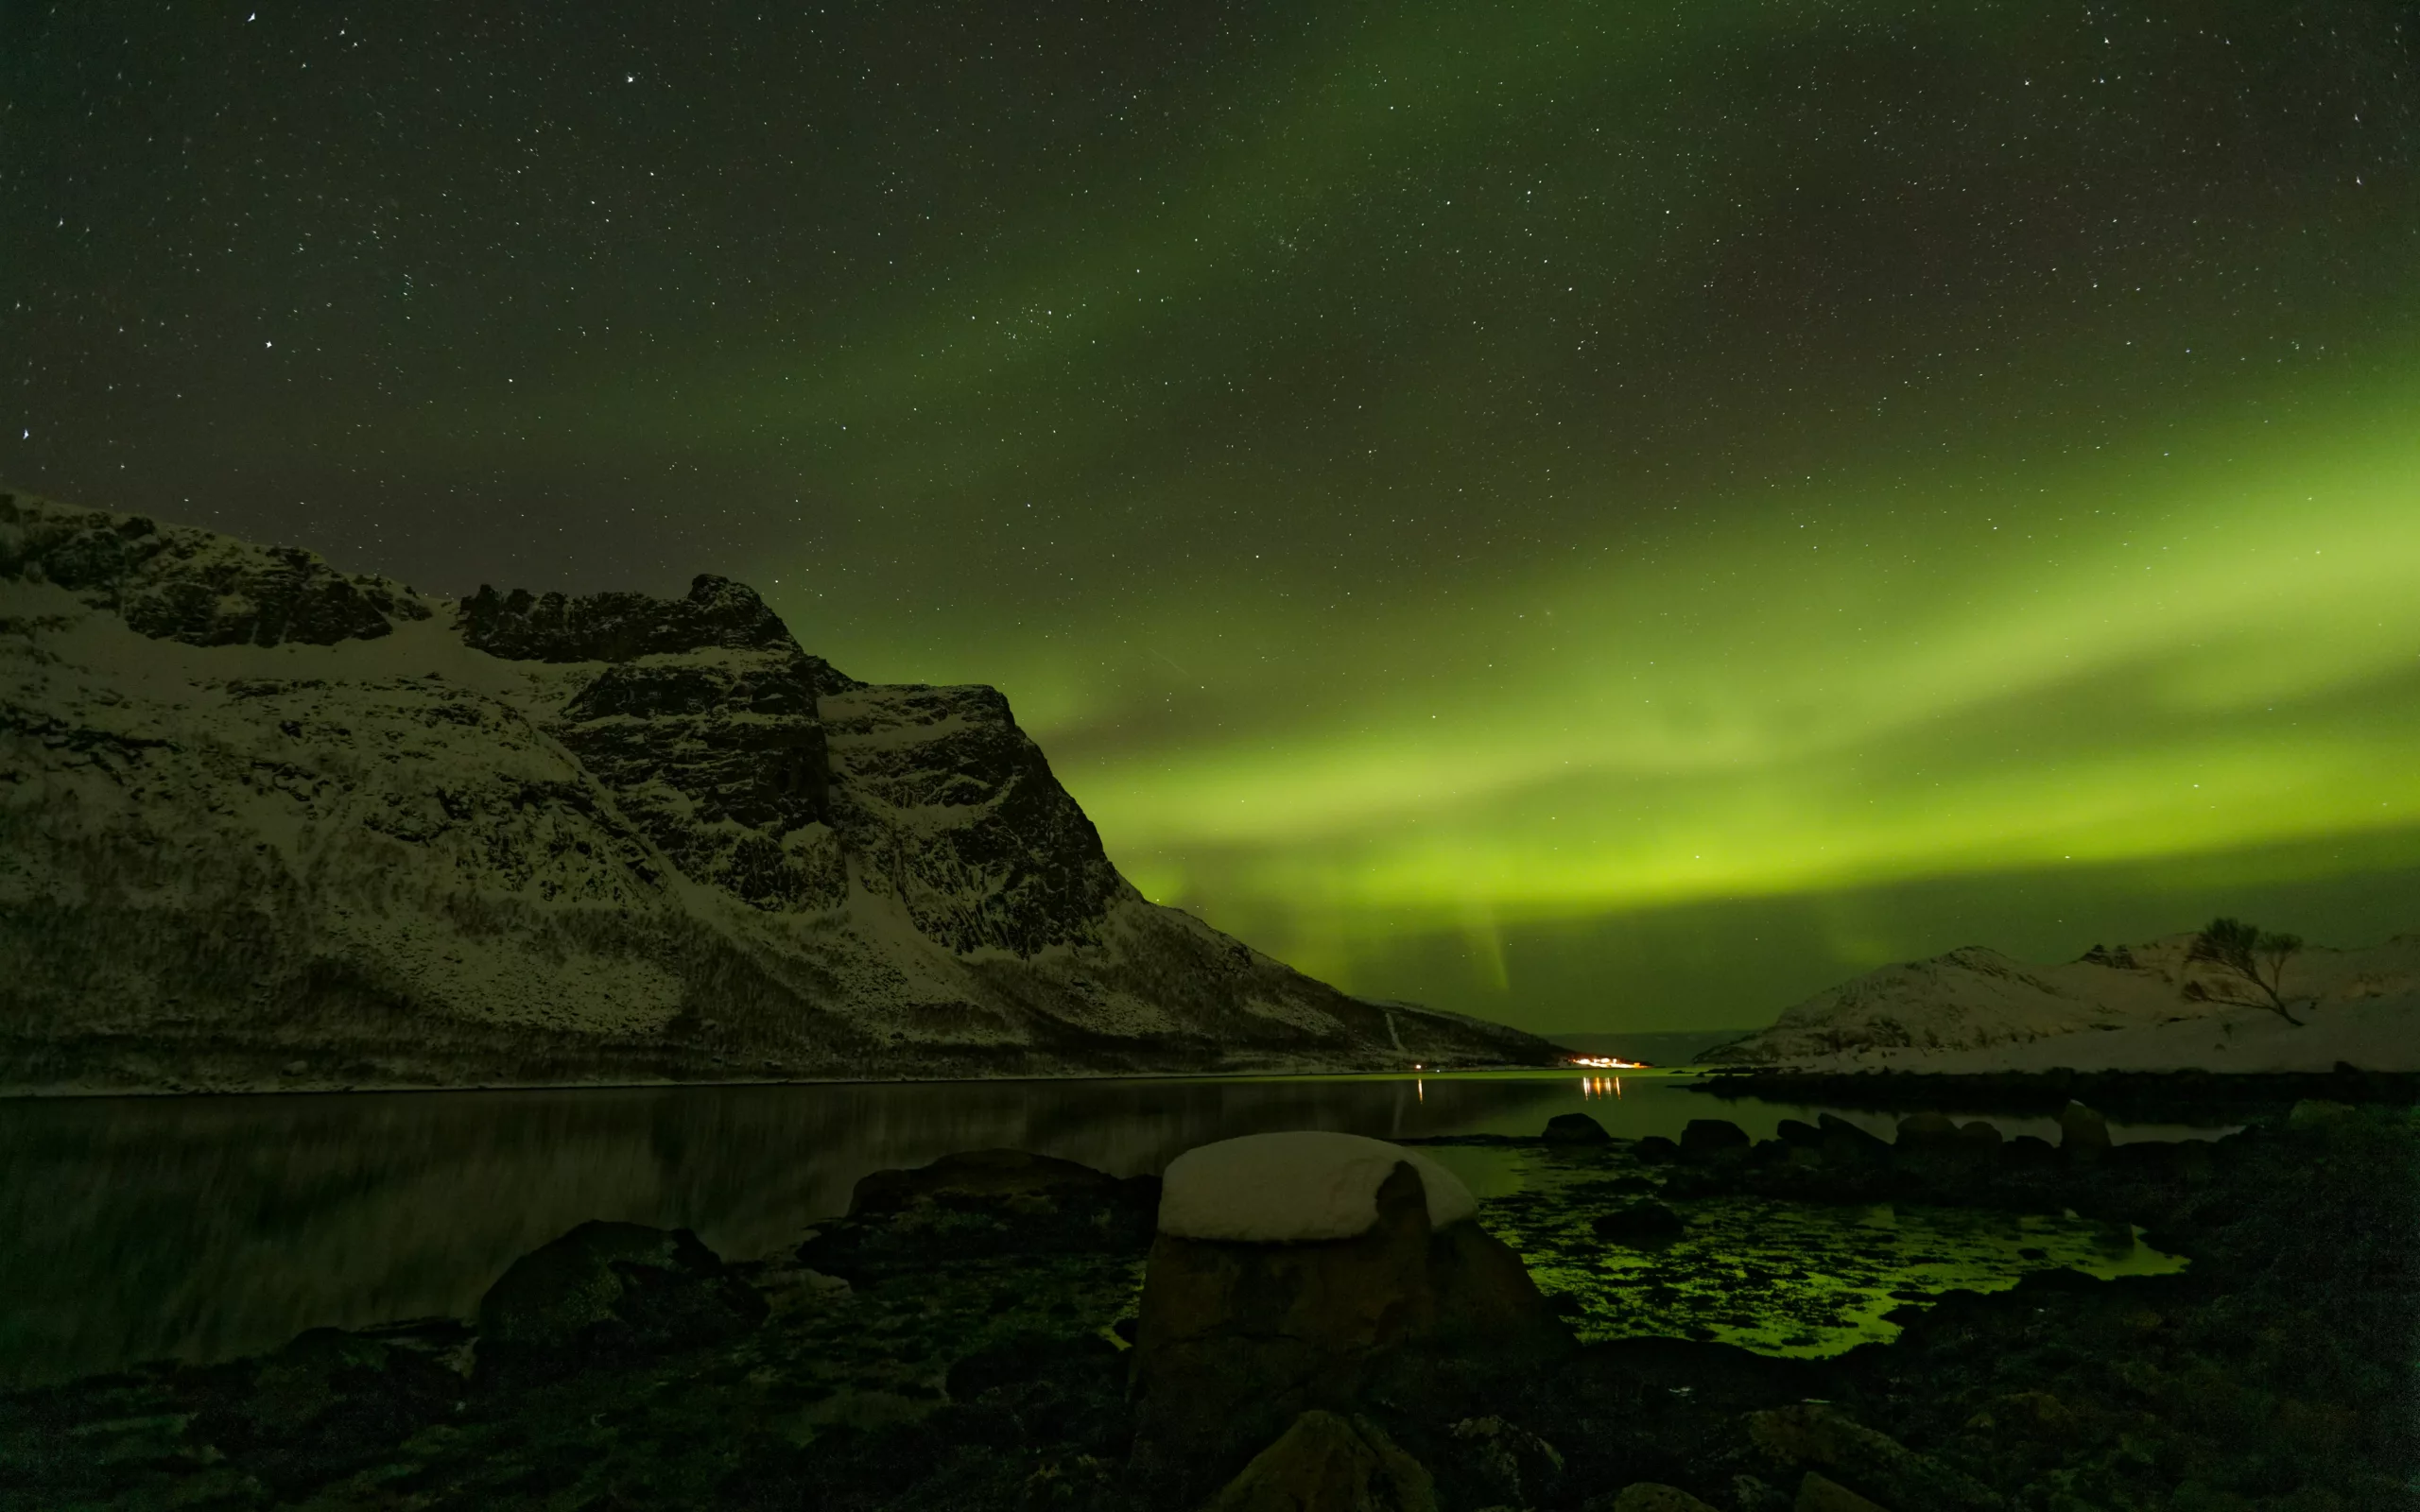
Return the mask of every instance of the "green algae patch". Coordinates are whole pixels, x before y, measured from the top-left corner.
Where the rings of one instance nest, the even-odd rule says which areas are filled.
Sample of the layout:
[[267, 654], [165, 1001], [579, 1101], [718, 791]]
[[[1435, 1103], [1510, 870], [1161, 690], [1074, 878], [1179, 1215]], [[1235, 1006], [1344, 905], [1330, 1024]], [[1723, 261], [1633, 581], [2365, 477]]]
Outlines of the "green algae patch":
[[2136, 1227], [2075, 1217], [1911, 1204], [1829, 1206], [1743, 1196], [1709, 1197], [1670, 1203], [1683, 1227], [1671, 1237], [1625, 1240], [1599, 1237], [1595, 1220], [1650, 1195], [1651, 1180], [1629, 1163], [1537, 1151], [1503, 1151], [1480, 1220], [1519, 1253], [1542, 1291], [1558, 1303], [1582, 1343], [1656, 1336], [1727, 1343], [1769, 1355], [1814, 1358], [1893, 1339], [1902, 1331], [1892, 1315], [1954, 1291], [1991, 1293], [2010, 1289], [2030, 1272], [2067, 1269], [2100, 1279], [2181, 1272], [2187, 1262], [2149, 1246]]

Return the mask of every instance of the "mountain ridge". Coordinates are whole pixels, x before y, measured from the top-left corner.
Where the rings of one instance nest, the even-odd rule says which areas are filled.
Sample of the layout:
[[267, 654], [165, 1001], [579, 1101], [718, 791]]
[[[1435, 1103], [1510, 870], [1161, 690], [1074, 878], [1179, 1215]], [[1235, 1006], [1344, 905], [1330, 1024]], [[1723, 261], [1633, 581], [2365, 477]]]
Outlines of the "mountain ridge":
[[2420, 931], [2408, 931], [2376, 946], [2347, 950], [2308, 947], [2290, 959], [2284, 977], [2288, 1001], [2308, 1000], [2299, 1027], [2262, 1005], [2251, 988], [2212, 963], [2195, 959], [2191, 932], [2111, 949], [2097, 945], [2073, 962], [2029, 966], [1987, 947], [1968, 946], [1928, 959], [1884, 966], [1791, 1005], [1768, 1028], [1699, 1056], [1703, 1063], [1764, 1070], [1838, 1071], [1897, 1070], [1951, 1073], [2046, 1070], [2330, 1071], [2340, 1061], [2377, 1071], [2420, 1070]]
[[0, 1088], [26, 1091], [1293, 1070], [1554, 1059], [1546, 1040], [1460, 1015], [1355, 1000], [1134, 891], [996, 689], [862, 683], [810, 654], [745, 584], [701, 575], [684, 597], [480, 592], [450, 601], [372, 574], [342, 574], [310, 552], [0, 492], [0, 947], [21, 967], [0, 985]]

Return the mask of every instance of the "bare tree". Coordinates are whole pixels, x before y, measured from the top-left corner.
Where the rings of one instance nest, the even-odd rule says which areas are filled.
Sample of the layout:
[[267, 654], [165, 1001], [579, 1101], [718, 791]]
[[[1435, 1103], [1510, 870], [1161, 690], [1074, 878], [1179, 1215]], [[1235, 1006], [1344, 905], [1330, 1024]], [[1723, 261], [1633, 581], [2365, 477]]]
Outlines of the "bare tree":
[[2282, 974], [2288, 961], [2304, 947], [2302, 938], [2290, 934], [2264, 932], [2249, 922], [2221, 916], [2197, 935], [2188, 954], [2188, 961], [2210, 962], [2256, 990], [2266, 1002], [2215, 997], [2198, 981], [2187, 983], [2184, 994], [2190, 999], [2267, 1007], [2298, 1027], [2302, 1025], [2282, 995]]

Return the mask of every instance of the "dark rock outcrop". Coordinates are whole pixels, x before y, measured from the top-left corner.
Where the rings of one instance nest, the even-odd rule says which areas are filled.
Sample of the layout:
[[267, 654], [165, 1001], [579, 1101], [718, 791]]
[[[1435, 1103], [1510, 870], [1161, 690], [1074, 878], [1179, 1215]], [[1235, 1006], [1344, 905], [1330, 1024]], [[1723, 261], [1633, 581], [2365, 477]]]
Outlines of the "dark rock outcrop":
[[1315, 1410], [1303, 1413], [1274, 1442], [1256, 1455], [1207, 1505], [1203, 1512], [1299, 1512], [1333, 1508], [1340, 1512], [1435, 1512], [1437, 1503], [1429, 1474], [1417, 1461], [1398, 1449], [1377, 1424], [1362, 1417]]
[[[1749, 1420], [1749, 1436], [1756, 1453], [1780, 1469], [1819, 1472], [1892, 1507], [1939, 1509], [1943, 1512], [1998, 1512], [2004, 1503], [1998, 1496], [1962, 1472], [1923, 1454], [1821, 1402], [1754, 1413]], [[1816, 1503], [1823, 1507], [1855, 1505], [1835, 1501]]]
[[1921, 1148], [1945, 1149], [1951, 1148], [1960, 1135], [1956, 1122], [1938, 1112], [1926, 1111], [1911, 1114], [1900, 1120], [1896, 1127], [1896, 1143], [1903, 1152]]
[[667, 1231], [635, 1224], [590, 1221], [514, 1262], [482, 1297], [478, 1311], [480, 1369], [485, 1374], [596, 1358], [619, 1358], [725, 1342], [752, 1331], [769, 1313], [765, 1300], [686, 1229]]
[[830, 777], [823, 729], [816, 713], [817, 667], [812, 658], [792, 655], [752, 665], [614, 665], [569, 700], [552, 732], [618, 798], [621, 806], [691, 878], [718, 886], [760, 909], [795, 911], [835, 908], [846, 900], [846, 863], [828, 827]]
[[1552, 1116], [1545, 1126], [1542, 1137], [1547, 1143], [1590, 1144], [1610, 1143], [1611, 1136], [1599, 1122], [1585, 1113], [1571, 1112]]
[[1891, 1160], [1891, 1143], [1833, 1113], [1819, 1114], [1819, 1129], [1822, 1136], [1822, 1150], [1826, 1162], [1841, 1165], [1883, 1165]]
[[441, 1359], [446, 1346], [459, 1346], [460, 1326], [436, 1321], [370, 1332], [348, 1332], [330, 1328], [310, 1329], [272, 1354], [209, 1371], [210, 1391], [197, 1406], [193, 1430], [228, 1458], [278, 1491], [294, 1491], [350, 1471], [373, 1459], [387, 1445], [458, 1411], [464, 1394], [464, 1379]]
[[148, 518], [71, 508], [0, 492], [0, 576], [55, 584], [121, 614], [129, 627], [145, 635], [201, 646], [297, 644], [322, 645], [388, 636], [397, 621], [426, 620], [432, 611], [408, 589], [378, 576], [339, 574], [315, 554], [293, 547], [261, 547], [187, 527], [162, 527]]
[[1031, 1211], [1085, 1200], [1106, 1200], [1132, 1190], [1148, 1194], [1153, 1185], [1147, 1178], [1140, 1189], [1077, 1162], [1010, 1148], [949, 1154], [921, 1168], [875, 1171], [861, 1178], [853, 1189], [848, 1213], [853, 1217], [897, 1213], [926, 1205], [983, 1206], [996, 1204]]
[[[700, 574], [683, 599], [660, 599], [641, 593], [614, 592], [573, 597], [556, 592], [538, 596], [519, 588], [501, 594], [486, 584], [461, 605], [458, 623], [466, 644], [503, 659], [562, 662], [624, 662], [642, 657], [717, 648], [735, 650], [784, 650], [795, 646], [787, 627], [752, 589], [724, 577]], [[815, 676], [836, 689], [855, 684], [817, 661]]]
[[1566, 1467], [1563, 1454], [1543, 1437], [1495, 1413], [1455, 1421], [1446, 1436], [1456, 1452], [1462, 1494], [1456, 1503], [1524, 1507], [1562, 1502]]
[[869, 687], [800, 650], [784, 623], [744, 584], [701, 575], [683, 600], [623, 592], [577, 597], [485, 588], [462, 605], [458, 622], [468, 645], [509, 660], [613, 662], [565, 704], [555, 731], [687, 873], [771, 911], [826, 911], [846, 902], [852, 861], [861, 885], [904, 905], [918, 932], [957, 953], [994, 948], [1025, 957], [1055, 945], [1098, 942], [1106, 909], [1126, 891], [1094, 828], [1014, 720], [1006, 697], [989, 687]]
[[1071, 1161], [1013, 1150], [988, 1150], [948, 1155], [922, 1168], [873, 1172], [856, 1183], [846, 1217], [826, 1224], [796, 1252], [800, 1263], [828, 1275], [861, 1280], [911, 1273], [938, 1260], [971, 1251], [995, 1257], [1098, 1253], [1144, 1254], [1150, 1242], [1161, 1183], [1153, 1177], [1119, 1178]]
[[826, 698], [821, 705], [835, 774], [834, 826], [847, 850], [859, 857], [862, 884], [897, 899], [920, 932], [959, 953], [988, 947], [1025, 956], [1050, 946], [1094, 941], [1109, 905], [1129, 890], [1107, 857], [1096, 828], [1052, 773], [1040, 748], [1014, 722], [1007, 698], [989, 687], [867, 687]]
[[2060, 1112], [2058, 1120], [2061, 1132], [2060, 1147], [2069, 1153], [2096, 1154], [2109, 1150], [2112, 1143], [2107, 1122], [2103, 1115], [2079, 1102], [2071, 1102]]
[[1685, 1124], [1679, 1144], [1681, 1156], [1685, 1160], [1699, 1161], [1747, 1151], [1751, 1143], [1749, 1137], [1737, 1125], [1726, 1120], [1698, 1119]]
[[829, 829], [831, 773], [818, 699], [862, 685], [798, 648], [787, 628], [752, 590], [726, 578], [701, 574], [683, 599], [659, 599], [638, 592], [573, 596], [483, 588], [461, 605], [457, 621], [466, 645], [506, 660], [611, 663], [566, 702], [551, 732], [617, 796], [622, 806], [686, 873], [768, 911], [828, 911], [847, 901], [847, 862]]
[[1802, 1475], [1799, 1490], [1793, 1504], [1793, 1512], [1891, 1512], [1879, 1504], [1850, 1490], [1818, 1472], [1810, 1470]]

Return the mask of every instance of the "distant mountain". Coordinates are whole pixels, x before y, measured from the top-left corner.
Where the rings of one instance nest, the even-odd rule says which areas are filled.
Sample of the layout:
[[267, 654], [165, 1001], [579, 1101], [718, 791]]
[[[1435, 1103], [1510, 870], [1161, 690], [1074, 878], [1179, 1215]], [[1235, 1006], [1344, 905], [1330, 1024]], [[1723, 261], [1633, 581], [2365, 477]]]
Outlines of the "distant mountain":
[[1683, 1066], [1710, 1047], [1734, 1042], [1754, 1031], [1736, 1028], [1720, 1030], [1550, 1032], [1546, 1036], [1558, 1045], [1588, 1056], [1612, 1057], [1661, 1067]]
[[2252, 991], [2207, 963], [2189, 960], [2192, 934], [2114, 950], [2097, 947], [2073, 963], [2029, 967], [1989, 949], [1970, 946], [1929, 960], [1883, 967], [1785, 1010], [1772, 1027], [1702, 1055], [1703, 1062], [1758, 1068], [1968, 1072], [2067, 1069], [2102, 1070], [2329, 1071], [2341, 1060], [2370, 1070], [2420, 1070], [2420, 931], [2362, 950], [2306, 949], [2286, 967], [2285, 992], [2302, 1026], [2254, 1004]]
[[0, 1089], [302, 1087], [1350, 1068], [1553, 1060], [1546, 1040], [1462, 1016], [1353, 999], [1135, 892], [1106, 858], [1096, 832], [993, 688], [866, 685], [808, 653], [748, 587], [701, 576], [684, 598], [480, 593], [453, 603], [378, 576], [340, 574], [312, 553], [0, 493]]

